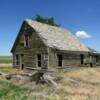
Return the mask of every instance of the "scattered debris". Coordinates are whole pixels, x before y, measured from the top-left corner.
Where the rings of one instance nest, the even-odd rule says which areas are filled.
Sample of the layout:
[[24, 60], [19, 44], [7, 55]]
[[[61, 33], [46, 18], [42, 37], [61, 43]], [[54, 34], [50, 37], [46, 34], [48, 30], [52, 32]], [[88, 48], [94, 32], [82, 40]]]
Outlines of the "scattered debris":
[[5, 79], [10, 81], [15, 84], [21, 85], [26, 84], [31, 82], [35, 82], [37, 84], [46, 84], [50, 86], [52, 88], [57, 89], [58, 88], [57, 81], [61, 80], [62, 78], [62, 77], [57, 75], [56, 73], [55, 75], [55, 71], [53, 74], [53, 71], [43, 70], [45, 69], [41, 70], [43, 69], [39, 70], [32, 71], [34, 72], [30, 74], [31, 73], [22, 73], [8, 74], [0, 73], [1, 76], [5, 77]]

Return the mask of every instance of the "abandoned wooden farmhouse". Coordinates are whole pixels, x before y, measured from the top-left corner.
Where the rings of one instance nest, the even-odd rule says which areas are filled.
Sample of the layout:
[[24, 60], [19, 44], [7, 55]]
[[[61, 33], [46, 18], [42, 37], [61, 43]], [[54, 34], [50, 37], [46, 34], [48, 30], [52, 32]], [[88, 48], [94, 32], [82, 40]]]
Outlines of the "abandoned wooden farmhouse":
[[[11, 51], [13, 55], [13, 66], [17, 68], [23, 69], [30, 68], [52, 68], [50, 67], [57, 68], [61, 68], [69, 66], [82, 66], [84, 63], [84, 59], [90, 56], [90, 51], [84, 44], [80, 43], [80, 42], [72, 33], [67, 30], [63, 29], [59, 27], [56, 27], [45, 24], [35, 21], [28, 19], [26, 19], [23, 23], [16, 39]], [[91, 57], [95, 57], [97, 56], [93, 56]], [[98, 61], [97, 59], [96, 62]]]

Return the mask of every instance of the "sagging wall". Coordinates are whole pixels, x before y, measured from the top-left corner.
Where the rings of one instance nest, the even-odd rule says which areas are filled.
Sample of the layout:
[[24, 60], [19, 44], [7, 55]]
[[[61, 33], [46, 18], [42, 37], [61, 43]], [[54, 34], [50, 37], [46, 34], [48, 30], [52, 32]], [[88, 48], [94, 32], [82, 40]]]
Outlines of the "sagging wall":
[[[61, 67], [61, 66], [58, 66], [58, 60], [57, 55], [60, 54], [62, 55], [62, 63], [62, 67], [66, 67], [68, 66], [68, 67], [72, 66], [73, 67], [77, 66], [81, 66], [81, 58], [79, 53], [75, 54], [76, 53], [67, 53], [59, 52], [52, 50], [50, 50], [49, 57], [49, 66], [51, 67], [55, 67], [53, 68], [57, 67]], [[85, 56], [85, 55], [84, 54], [84, 56]]]
[[[20, 53], [22, 52], [17, 52], [13, 54], [13, 66], [19, 68], [20, 68], [20, 64], [18, 65], [16, 65], [16, 54], [20, 55], [18, 56], [24, 55], [23, 58], [23, 60], [21, 57], [22, 61], [23, 66], [24, 64], [24, 68], [31, 67], [29, 68], [34, 68], [38, 67], [37, 62], [38, 62], [37, 59], [37, 55], [40, 54], [41, 54], [41, 67], [43, 67], [47, 68], [48, 66], [48, 61], [47, 63], [48, 57], [48, 56], [46, 52], [48, 51], [44, 50], [40, 49], [42, 50], [37, 49], [39, 50], [35, 49], [37, 50], [34, 49], [32, 50], [28, 51], [30, 52], [25, 51], [27, 52], [24, 52]], [[19, 58], [19, 59], [20, 59], [20, 58]]]

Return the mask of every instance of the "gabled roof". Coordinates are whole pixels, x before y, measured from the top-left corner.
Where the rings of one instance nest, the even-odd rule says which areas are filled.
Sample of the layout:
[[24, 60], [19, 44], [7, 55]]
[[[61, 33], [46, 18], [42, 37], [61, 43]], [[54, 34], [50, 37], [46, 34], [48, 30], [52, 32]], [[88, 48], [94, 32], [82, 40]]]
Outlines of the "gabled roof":
[[74, 51], [78, 51], [89, 52], [89, 50], [84, 44], [80, 43], [80, 41], [73, 35], [72, 34], [72, 33], [67, 30], [63, 29], [62, 28], [49, 25], [45, 24], [35, 21], [28, 19], [26, 19], [25, 22], [34, 29], [44, 42], [48, 47], [54, 48], [60, 50]]

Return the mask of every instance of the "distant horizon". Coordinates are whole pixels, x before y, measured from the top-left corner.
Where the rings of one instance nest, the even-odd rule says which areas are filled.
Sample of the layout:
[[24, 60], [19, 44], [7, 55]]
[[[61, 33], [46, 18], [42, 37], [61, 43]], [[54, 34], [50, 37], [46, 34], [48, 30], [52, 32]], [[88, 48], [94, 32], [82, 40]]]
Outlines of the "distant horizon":
[[7, 55], [0, 55], [0, 57], [7, 56], [12, 56], [12, 54], [10, 55], [11, 54]]
[[61, 25], [61, 27], [67, 29], [73, 33], [78, 39], [88, 47], [92, 48], [98, 51], [100, 51], [100, 26], [100, 1], [98, 0], [59, 0], [60, 1], [56, 0], [52, 1], [53, 0], [8, 0], [10, 1], [5, 0], [1, 0], [0, 3], [0, 13], [1, 11], [0, 20], [0, 56], [3, 55], [11, 55], [10, 51], [12, 47], [20, 28], [23, 21], [23, 20], [28, 19], [34, 19], [37, 14], [41, 14], [40, 15], [48, 18], [49, 17], [54, 17], [56, 23]]

